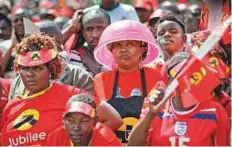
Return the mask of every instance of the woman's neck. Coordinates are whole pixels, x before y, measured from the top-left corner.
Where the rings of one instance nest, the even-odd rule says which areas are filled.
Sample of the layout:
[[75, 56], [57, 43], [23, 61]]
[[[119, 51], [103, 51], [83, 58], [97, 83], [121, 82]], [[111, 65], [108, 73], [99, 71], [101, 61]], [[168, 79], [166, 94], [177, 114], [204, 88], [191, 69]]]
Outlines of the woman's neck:
[[134, 72], [139, 70], [140, 69], [139, 66], [137, 66], [130, 68], [126, 68], [118, 67], [118, 71], [121, 72]]
[[42, 91], [45, 91], [49, 88], [50, 84], [49, 82], [45, 87], [41, 89], [36, 91], [32, 91], [26, 90], [27, 94], [27, 96], [29, 96], [33, 95]]

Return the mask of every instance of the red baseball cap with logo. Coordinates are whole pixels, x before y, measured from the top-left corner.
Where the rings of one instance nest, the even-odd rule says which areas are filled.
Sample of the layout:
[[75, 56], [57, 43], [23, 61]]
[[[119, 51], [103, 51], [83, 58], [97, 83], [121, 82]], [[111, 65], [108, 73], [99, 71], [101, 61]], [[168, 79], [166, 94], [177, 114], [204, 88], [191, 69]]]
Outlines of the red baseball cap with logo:
[[54, 49], [43, 49], [39, 51], [33, 51], [25, 53], [19, 54], [17, 54], [16, 59], [16, 63], [23, 66], [29, 67], [34, 66], [38, 66], [46, 63], [52, 60], [57, 56], [58, 52]]

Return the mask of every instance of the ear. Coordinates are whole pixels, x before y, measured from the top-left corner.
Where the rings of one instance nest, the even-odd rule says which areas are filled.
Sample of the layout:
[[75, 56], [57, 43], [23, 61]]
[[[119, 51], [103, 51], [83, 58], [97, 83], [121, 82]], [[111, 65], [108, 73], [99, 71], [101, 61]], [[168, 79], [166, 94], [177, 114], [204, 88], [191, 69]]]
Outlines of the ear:
[[187, 36], [184, 34], [182, 38], [182, 42], [183, 44], [186, 43], [187, 39]]
[[141, 47], [141, 54], [143, 54], [145, 52], [146, 48], [147, 47]]

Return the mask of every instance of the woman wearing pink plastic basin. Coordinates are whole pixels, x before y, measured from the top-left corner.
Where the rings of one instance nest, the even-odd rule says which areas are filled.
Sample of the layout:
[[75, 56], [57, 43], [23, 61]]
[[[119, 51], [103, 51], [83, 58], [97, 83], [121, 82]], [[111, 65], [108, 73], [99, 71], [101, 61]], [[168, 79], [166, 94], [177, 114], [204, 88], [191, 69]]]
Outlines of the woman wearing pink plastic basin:
[[[115, 108], [119, 113], [123, 119], [123, 124], [116, 133], [123, 143], [127, 143], [128, 136], [132, 128], [138, 121], [144, 99], [155, 83], [161, 79], [160, 72], [156, 69], [152, 69], [146, 66], [153, 64], [160, 55], [160, 50], [156, 44], [153, 36], [149, 29], [139, 22], [134, 21], [130, 20], [126, 20], [118, 22], [112, 24], [105, 29], [101, 37], [98, 45], [94, 51], [94, 56], [97, 62], [111, 69], [110, 71], [104, 72], [96, 75], [94, 79], [95, 83], [95, 90], [99, 98], [105, 100]], [[101, 100], [96, 99], [96, 104]]]

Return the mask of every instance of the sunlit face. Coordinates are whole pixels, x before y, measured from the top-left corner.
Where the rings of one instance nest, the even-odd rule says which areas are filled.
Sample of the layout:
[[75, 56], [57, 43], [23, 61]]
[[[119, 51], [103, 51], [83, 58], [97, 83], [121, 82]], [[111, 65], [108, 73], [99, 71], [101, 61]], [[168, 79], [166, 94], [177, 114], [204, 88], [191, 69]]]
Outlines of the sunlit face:
[[92, 134], [93, 129], [95, 125], [95, 119], [88, 116], [84, 114], [77, 112], [73, 112], [65, 115], [64, 120], [64, 125], [67, 132], [70, 137], [70, 138], [74, 145], [84, 146], [88, 145], [90, 138]]
[[179, 24], [173, 21], [165, 21], [161, 23], [160, 23], [157, 28], [157, 35], [158, 39], [163, 38], [164, 38], [165, 42], [164, 44], [160, 44], [161, 47], [163, 51], [167, 53], [169, 56], [173, 56], [176, 52], [182, 51], [183, 46], [185, 42], [185, 36], [182, 29]]
[[112, 43], [111, 46], [114, 57], [119, 67], [126, 69], [129, 69], [137, 66], [138, 68], [139, 66], [139, 65], [142, 60], [142, 55], [145, 49], [141, 46], [141, 42], [132, 40], [128, 40], [130, 41], [121, 41]]
[[29, 67], [22, 66], [20, 67], [19, 72], [20, 75], [25, 86], [25, 89], [30, 93], [28, 94], [33, 94], [39, 92], [43, 90], [48, 86], [50, 77], [50, 72], [47, 66], [45, 65], [41, 65], [37, 66]]

